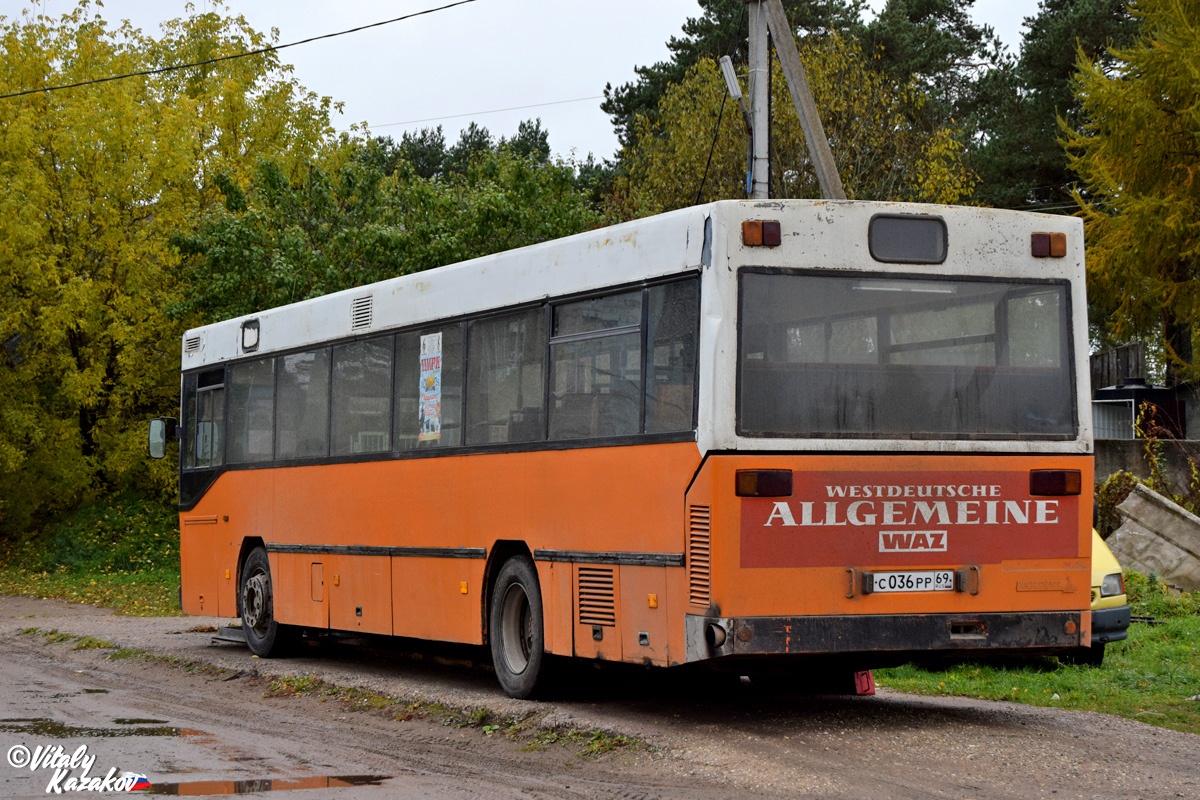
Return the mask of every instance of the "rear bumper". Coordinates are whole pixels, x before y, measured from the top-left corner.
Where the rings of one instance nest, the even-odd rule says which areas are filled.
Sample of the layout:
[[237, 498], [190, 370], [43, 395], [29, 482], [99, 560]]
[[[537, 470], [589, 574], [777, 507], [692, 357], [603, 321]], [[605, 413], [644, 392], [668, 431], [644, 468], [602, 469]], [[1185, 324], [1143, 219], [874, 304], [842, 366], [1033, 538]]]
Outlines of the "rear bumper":
[[878, 655], [880, 662], [896, 662], [923, 655], [994, 655], [1045, 650], [1050, 652], [1081, 646], [1087, 633], [1083, 611], [1061, 611], [1053, 612], [1021, 613], [830, 616], [818, 617], [767, 617], [723, 618], [688, 615], [685, 622], [687, 637], [687, 658], [688, 662], [729, 657], [797, 655], [814, 656], [848, 656], [859, 662]]
[[1131, 623], [1131, 610], [1127, 605], [1110, 608], [1100, 609], [1092, 611], [1092, 630], [1091, 641], [1092, 645], [1124, 640], [1128, 635], [1128, 629]]

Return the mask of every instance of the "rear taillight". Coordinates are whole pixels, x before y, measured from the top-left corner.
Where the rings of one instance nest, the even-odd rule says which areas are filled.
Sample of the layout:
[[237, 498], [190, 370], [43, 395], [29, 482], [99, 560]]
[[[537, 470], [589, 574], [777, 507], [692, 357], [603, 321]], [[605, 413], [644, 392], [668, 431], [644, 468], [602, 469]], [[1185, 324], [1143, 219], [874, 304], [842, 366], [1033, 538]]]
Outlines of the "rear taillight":
[[777, 220], [745, 220], [742, 224], [742, 235], [743, 245], [749, 247], [778, 247], [781, 243], [781, 223]]
[[1055, 496], [1080, 495], [1082, 488], [1082, 476], [1080, 470], [1053, 470], [1031, 470], [1030, 475], [1030, 494], [1034, 496]]
[[744, 497], [772, 497], [791, 496], [793, 489], [793, 473], [789, 470], [737, 470], [736, 475], [736, 495]]
[[1067, 239], [1066, 234], [1059, 232], [1053, 233], [1043, 232], [1031, 233], [1031, 255], [1036, 258], [1061, 258], [1066, 256], [1067, 248]]

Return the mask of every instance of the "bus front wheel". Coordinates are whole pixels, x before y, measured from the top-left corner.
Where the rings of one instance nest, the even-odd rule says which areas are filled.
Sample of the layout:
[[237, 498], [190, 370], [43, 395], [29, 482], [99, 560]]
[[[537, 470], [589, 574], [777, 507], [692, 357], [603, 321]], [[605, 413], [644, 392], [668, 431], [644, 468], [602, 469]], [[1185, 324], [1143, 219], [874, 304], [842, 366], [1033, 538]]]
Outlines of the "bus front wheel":
[[515, 556], [504, 563], [497, 576], [492, 590], [489, 609], [489, 642], [496, 676], [507, 696], [522, 699], [530, 697], [538, 688], [544, 676], [546, 655], [545, 649], [542, 600], [534, 563], [526, 556]]
[[269, 562], [266, 549], [259, 547], [251, 551], [245, 560], [241, 573], [240, 590], [242, 628], [249, 648], [254, 655], [265, 657], [282, 655], [287, 638], [287, 629], [275, 621], [273, 605], [273, 590]]

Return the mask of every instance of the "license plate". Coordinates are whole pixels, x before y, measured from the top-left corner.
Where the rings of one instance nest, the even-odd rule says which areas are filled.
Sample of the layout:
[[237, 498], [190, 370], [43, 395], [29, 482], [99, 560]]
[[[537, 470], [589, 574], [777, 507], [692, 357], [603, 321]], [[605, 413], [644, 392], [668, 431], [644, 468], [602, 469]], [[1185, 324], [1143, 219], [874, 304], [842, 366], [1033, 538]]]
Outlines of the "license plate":
[[882, 592], [941, 591], [952, 591], [954, 587], [954, 572], [949, 570], [938, 570], [934, 571], [918, 571], [878, 572], [873, 574], [873, 591], [877, 593]]

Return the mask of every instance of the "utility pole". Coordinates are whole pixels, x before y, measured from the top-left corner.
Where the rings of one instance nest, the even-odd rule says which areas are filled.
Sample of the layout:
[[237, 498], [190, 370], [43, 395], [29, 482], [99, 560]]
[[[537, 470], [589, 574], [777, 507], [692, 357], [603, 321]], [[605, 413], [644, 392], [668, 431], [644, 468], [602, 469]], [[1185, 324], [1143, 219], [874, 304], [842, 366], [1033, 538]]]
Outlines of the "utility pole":
[[770, 171], [769, 151], [770, 91], [768, 65], [769, 60], [767, 8], [762, 0], [748, 0], [749, 26], [749, 79], [752, 150], [750, 198], [755, 199], [769, 199]]
[[781, 0], [745, 0], [748, 6], [750, 25], [750, 40], [749, 53], [753, 159], [753, 179], [751, 197], [756, 199], [769, 197], [769, 92], [767, 65], [767, 32], [771, 34], [801, 125], [822, 192], [826, 199], [845, 200], [846, 196], [796, 47], [793, 30], [787, 20]]

